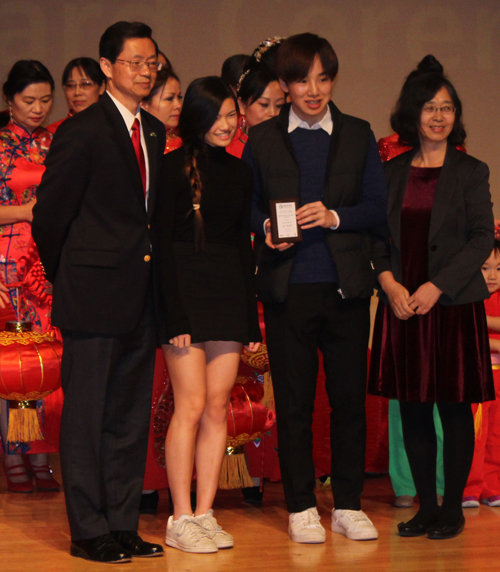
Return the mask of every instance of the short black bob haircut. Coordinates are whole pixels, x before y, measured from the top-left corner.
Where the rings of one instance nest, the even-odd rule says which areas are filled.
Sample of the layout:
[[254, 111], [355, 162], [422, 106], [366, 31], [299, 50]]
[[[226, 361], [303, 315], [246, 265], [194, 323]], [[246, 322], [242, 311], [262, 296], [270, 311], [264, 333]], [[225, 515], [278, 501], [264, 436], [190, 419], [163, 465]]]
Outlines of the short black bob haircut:
[[156, 78], [155, 83], [148, 96], [144, 97], [143, 102], [150, 103], [155, 95], [163, 88], [170, 79], [175, 79], [180, 83], [179, 77], [176, 74], [171, 67], [162, 68], [157, 74]]
[[144, 23], [120, 21], [112, 25], [106, 29], [101, 38], [99, 44], [99, 56], [108, 59], [113, 65], [122, 51], [125, 41], [129, 39], [140, 38], [147, 38], [151, 39], [155, 46], [156, 54], [158, 53], [158, 47], [156, 43], [152, 38], [152, 29]]
[[238, 96], [245, 105], [251, 105], [260, 98], [269, 84], [273, 82], [278, 82], [278, 77], [270, 70], [264, 67], [259, 69], [251, 70], [245, 77], [242, 82], [238, 92]]
[[399, 142], [414, 147], [420, 147], [419, 131], [422, 109], [425, 104], [432, 99], [441, 88], [446, 88], [450, 95], [455, 109], [455, 120], [453, 128], [448, 138], [448, 142], [453, 146], [458, 146], [464, 144], [466, 133], [462, 120], [462, 104], [454, 87], [450, 81], [443, 73], [443, 67], [431, 54], [422, 60], [417, 69], [410, 73], [403, 86], [400, 95], [390, 119], [391, 127], [399, 136]]
[[221, 78], [232, 87], [236, 89], [239, 83], [241, 76], [250, 63], [251, 56], [243, 54], [237, 54], [227, 58], [223, 63], [221, 71]]
[[44, 83], [49, 83], [52, 92], [55, 86], [53, 78], [48, 69], [40, 62], [36, 60], [19, 60], [14, 64], [9, 73], [6, 81], [3, 85], [3, 92], [6, 100], [11, 101], [16, 94], [23, 92], [26, 87], [33, 84]]
[[229, 85], [217, 76], [209, 76], [193, 80], [188, 87], [185, 94], [184, 101], [179, 120], [178, 128], [180, 137], [186, 145], [201, 148], [205, 145], [204, 138], [215, 122], [218, 116], [221, 106], [226, 99], [232, 99], [235, 104], [235, 109], [238, 109], [236, 99], [233, 91]]
[[71, 60], [66, 66], [62, 75], [62, 86], [66, 85], [74, 69], [77, 68], [81, 70], [86, 77], [93, 81], [96, 85], [102, 86], [105, 82], [106, 78], [102, 71], [98, 62], [92, 58], [88, 57], [81, 57]]
[[325, 73], [328, 78], [333, 81], [338, 72], [338, 58], [330, 43], [325, 39], [311, 33], [304, 33], [288, 37], [280, 46], [277, 55], [275, 71], [278, 77], [283, 80], [287, 85], [306, 77], [314, 62], [315, 57], [319, 56]]

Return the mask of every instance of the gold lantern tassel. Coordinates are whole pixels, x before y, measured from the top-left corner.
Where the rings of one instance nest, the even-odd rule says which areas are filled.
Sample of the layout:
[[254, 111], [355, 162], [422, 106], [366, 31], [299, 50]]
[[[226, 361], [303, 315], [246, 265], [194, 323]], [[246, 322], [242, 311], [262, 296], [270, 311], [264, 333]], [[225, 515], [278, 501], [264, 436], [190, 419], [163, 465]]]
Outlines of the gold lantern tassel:
[[272, 382], [272, 377], [270, 371], [266, 371], [264, 374], [264, 395], [262, 401], [261, 399], [261, 404], [268, 408], [268, 409], [275, 412], [275, 404], [273, 387]]
[[247, 487], [252, 487], [254, 484], [252, 479], [249, 474], [244, 455], [241, 447], [234, 447], [228, 446], [224, 455], [219, 478], [218, 488], [223, 489], [233, 489]]
[[36, 401], [15, 401], [9, 400], [9, 422], [7, 442], [20, 442], [25, 443], [33, 441], [43, 440], [43, 436], [41, 432], [36, 409]]
[[476, 440], [480, 439], [482, 432], [482, 404], [480, 403], [479, 402], [476, 412], [474, 416], [474, 420], [475, 438]]

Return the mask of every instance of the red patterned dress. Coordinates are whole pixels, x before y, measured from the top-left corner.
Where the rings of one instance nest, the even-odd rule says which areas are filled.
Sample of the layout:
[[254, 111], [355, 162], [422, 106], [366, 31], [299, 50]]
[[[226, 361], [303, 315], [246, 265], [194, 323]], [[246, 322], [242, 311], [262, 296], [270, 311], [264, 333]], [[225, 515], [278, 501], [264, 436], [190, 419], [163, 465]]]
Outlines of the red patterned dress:
[[[0, 130], [0, 206], [15, 206], [27, 203], [36, 198], [36, 191], [44, 171], [43, 163], [48, 151], [53, 135], [41, 126], [31, 133], [11, 121], [7, 126]], [[39, 263], [38, 251], [31, 235], [31, 224], [27, 222], [0, 225], [0, 281], [6, 285], [22, 281], [31, 275], [29, 271]], [[52, 331], [56, 334], [51, 324], [50, 315], [52, 299], [51, 295], [47, 290], [51, 285], [46, 281], [43, 285], [32, 279], [23, 289], [11, 288], [9, 294], [11, 305], [4, 310], [0, 310], [0, 329], [4, 329], [6, 320], [19, 320], [32, 322], [34, 330], [45, 332]], [[9, 452], [22, 453], [49, 453], [58, 451], [60, 417], [63, 398], [61, 389], [38, 402], [38, 411], [45, 440], [25, 444], [9, 443], [8, 448]]]

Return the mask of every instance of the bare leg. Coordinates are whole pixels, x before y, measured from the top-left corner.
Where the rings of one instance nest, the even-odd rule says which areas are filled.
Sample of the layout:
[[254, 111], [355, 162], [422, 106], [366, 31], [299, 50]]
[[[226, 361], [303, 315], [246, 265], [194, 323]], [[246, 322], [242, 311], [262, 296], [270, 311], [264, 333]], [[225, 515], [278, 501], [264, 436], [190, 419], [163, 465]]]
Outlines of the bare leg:
[[174, 520], [178, 520], [182, 514], [192, 514], [190, 495], [194, 461], [196, 440], [201, 417], [205, 407], [207, 390], [206, 383], [206, 364], [204, 344], [193, 344], [188, 348], [179, 349], [171, 345], [164, 345], [163, 349], [173, 389], [175, 404], [175, 409], [168, 430], [165, 447], [167, 475], [174, 506]]
[[206, 371], [207, 385], [206, 405], [201, 420], [196, 444], [195, 459], [197, 475], [197, 504], [195, 516], [202, 515], [211, 509], [217, 489], [222, 460], [226, 448], [227, 436], [227, 422], [228, 406], [232, 387], [236, 379], [242, 344], [235, 342], [211, 341], [205, 343], [207, 367]]

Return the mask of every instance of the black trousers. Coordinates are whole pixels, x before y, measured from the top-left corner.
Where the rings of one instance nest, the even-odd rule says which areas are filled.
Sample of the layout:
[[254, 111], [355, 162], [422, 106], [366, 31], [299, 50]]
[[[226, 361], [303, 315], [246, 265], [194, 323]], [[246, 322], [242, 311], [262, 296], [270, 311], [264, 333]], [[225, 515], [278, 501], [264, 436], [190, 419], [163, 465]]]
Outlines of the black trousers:
[[267, 341], [277, 412], [278, 452], [288, 512], [299, 512], [316, 505], [315, 488], [315, 473], [312, 455], [312, 422], [318, 370], [318, 347], [322, 353], [326, 378], [326, 389], [332, 410], [330, 418], [331, 464], [331, 477], [335, 508], [359, 510], [364, 477], [366, 434], [365, 403], [367, 371], [367, 353], [370, 323], [369, 311], [370, 299], [342, 299], [335, 284], [290, 284], [287, 300], [282, 304], [265, 304], [264, 309]]
[[154, 314], [152, 305], [147, 304], [142, 319], [133, 332], [118, 336], [100, 336], [68, 330], [63, 330], [64, 346], [62, 362], [62, 382], [65, 398], [62, 415], [60, 446], [62, 475], [68, 517], [72, 540], [81, 540], [121, 530], [137, 531], [140, 499], [143, 486], [149, 427], [155, 352]]

